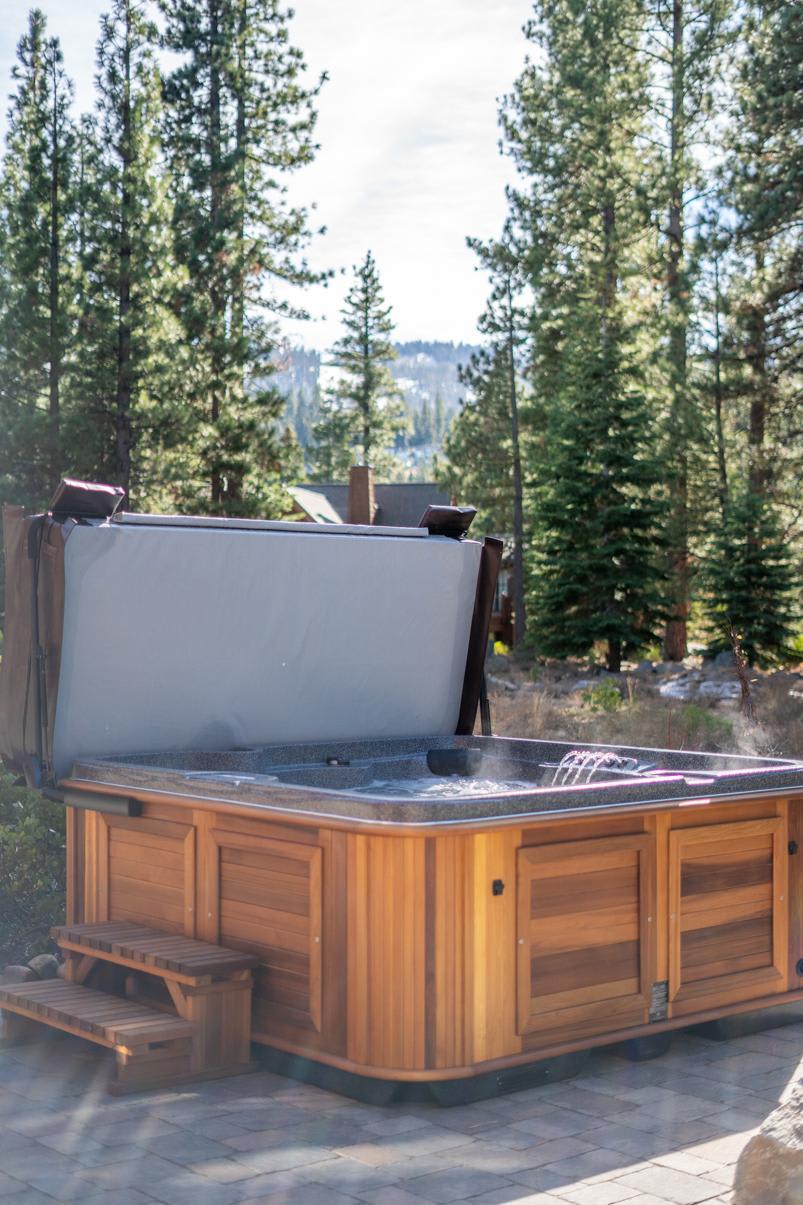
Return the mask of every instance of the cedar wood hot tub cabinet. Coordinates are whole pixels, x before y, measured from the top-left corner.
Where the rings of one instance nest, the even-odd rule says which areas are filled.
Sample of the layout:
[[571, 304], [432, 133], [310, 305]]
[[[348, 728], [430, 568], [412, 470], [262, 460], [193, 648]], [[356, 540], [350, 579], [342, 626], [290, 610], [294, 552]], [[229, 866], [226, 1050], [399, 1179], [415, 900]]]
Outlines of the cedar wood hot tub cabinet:
[[642, 1036], [737, 1012], [803, 999], [803, 880], [799, 850], [803, 843], [803, 808], [800, 797], [756, 798], [599, 815], [407, 828], [266, 811], [258, 817], [235, 803], [160, 797], [141, 792], [142, 816], [128, 819], [83, 809], [68, 810], [68, 911], [70, 921], [135, 920], [258, 954], [252, 1036], [256, 1042], [361, 1075], [397, 1080], [440, 1080], [470, 1076], [625, 1038]]
[[[699, 787], [686, 798], [623, 804], [608, 794], [593, 808], [573, 807], [442, 820], [385, 820], [304, 807], [304, 796], [278, 785], [259, 805], [207, 782], [203, 791], [89, 778], [76, 763], [145, 748], [223, 748], [281, 741], [463, 734], [472, 738], [499, 548], [492, 540], [470, 548], [441, 533], [339, 528], [336, 536], [302, 525], [96, 517], [55, 511], [35, 518], [16, 510], [6, 514], [8, 640], [0, 700], [4, 759], [36, 785], [54, 788], [67, 805], [67, 923], [133, 921], [257, 955], [251, 1038], [302, 1063], [380, 1080], [440, 1082], [506, 1071], [537, 1060], [745, 1011], [803, 1001], [803, 777], [780, 788], [714, 797]], [[233, 550], [241, 547], [247, 572], [292, 549], [294, 572], [330, 551], [339, 537], [341, 555], [358, 557], [342, 586], [310, 587], [311, 606], [343, 607], [338, 623], [355, 622], [368, 655], [351, 679], [315, 620], [299, 636], [297, 671], [279, 703], [258, 693], [286, 667], [248, 609], [259, 580], [229, 594]], [[158, 673], [187, 639], [187, 673], [213, 676], [186, 688], [206, 727], [162, 745], [150, 711], [183, 685]], [[233, 685], [221, 670], [191, 663], [224, 606], [241, 610], [238, 629], [219, 634], [235, 662], [244, 643], [254, 642]], [[414, 659], [453, 701], [433, 728], [405, 668]], [[200, 545], [213, 562], [193, 605], [173, 619], [160, 591], [185, 589]], [[441, 633], [432, 632], [432, 582], [445, 592], [458, 557], [469, 558], [470, 600], [455, 584]], [[120, 640], [106, 639], [96, 660], [67, 651], [70, 632], [85, 622], [102, 633], [119, 621]], [[389, 615], [350, 615], [347, 590], [365, 591], [363, 560]], [[154, 683], [136, 686], [139, 618], [149, 607]], [[146, 591], [134, 598], [145, 557], [171, 540], [181, 541], [181, 570], [168, 547]], [[432, 577], [427, 590], [410, 590], [397, 624], [391, 609], [422, 557]], [[187, 706], [173, 702], [159, 723], [183, 725]], [[276, 571], [265, 599], [299, 585]], [[222, 741], [219, 728], [252, 695], [250, 706]], [[414, 611], [420, 597], [431, 643], [423, 645]], [[271, 731], [253, 731], [262, 707], [274, 707]], [[65, 550], [73, 545], [75, 556], [65, 603]], [[309, 656], [326, 685], [304, 684]], [[133, 548], [132, 580], [113, 593]], [[442, 651], [456, 626], [463, 642]], [[366, 732], [378, 711], [386, 729]], [[370, 675], [390, 673], [385, 689]], [[99, 580], [105, 557], [115, 570]]]

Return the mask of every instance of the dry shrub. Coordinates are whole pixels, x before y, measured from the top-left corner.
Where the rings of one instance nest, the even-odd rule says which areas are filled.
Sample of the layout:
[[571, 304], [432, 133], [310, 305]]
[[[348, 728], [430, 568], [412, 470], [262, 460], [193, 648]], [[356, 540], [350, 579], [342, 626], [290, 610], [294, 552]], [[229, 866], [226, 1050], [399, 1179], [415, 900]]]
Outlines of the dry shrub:
[[518, 691], [514, 693], [494, 693], [491, 697], [491, 706], [493, 730], [496, 735], [542, 740], [556, 740], [569, 739], [566, 714], [557, 704], [556, 700], [545, 691]]
[[803, 757], [803, 699], [790, 696], [790, 679], [765, 678], [755, 698], [758, 723], [752, 724], [734, 709], [662, 699], [653, 695], [634, 695], [614, 711], [595, 711], [583, 705], [577, 696], [554, 696], [544, 690], [494, 694], [491, 699], [493, 730], [498, 735], [522, 738], [628, 746], [740, 753], [747, 755]]

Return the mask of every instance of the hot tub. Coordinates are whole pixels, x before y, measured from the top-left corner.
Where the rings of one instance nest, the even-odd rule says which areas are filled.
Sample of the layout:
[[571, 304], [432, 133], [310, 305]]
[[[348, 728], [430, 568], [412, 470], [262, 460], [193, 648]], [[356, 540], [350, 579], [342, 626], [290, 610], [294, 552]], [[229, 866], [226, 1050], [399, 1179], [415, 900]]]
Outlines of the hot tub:
[[474, 732], [499, 548], [431, 529], [387, 529], [57, 512], [32, 518], [16, 510], [5, 521], [9, 584], [6, 657], [0, 682], [0, 729], [6, 762], [68, 807], [68, 919], [72, 922], [134, 921], [258, 955], [251, 1035], [280, 1069], [359, 1092], [370, 1082], [387, 1095], [415, 1084], [463, 1097], [517, 1082], [522, 1070], [614, 1041], [650, 1042], [678, 1027], [759, 1008], [783, 1008], [803, 1000], [803, 765], [789, 760], [504, 739]]

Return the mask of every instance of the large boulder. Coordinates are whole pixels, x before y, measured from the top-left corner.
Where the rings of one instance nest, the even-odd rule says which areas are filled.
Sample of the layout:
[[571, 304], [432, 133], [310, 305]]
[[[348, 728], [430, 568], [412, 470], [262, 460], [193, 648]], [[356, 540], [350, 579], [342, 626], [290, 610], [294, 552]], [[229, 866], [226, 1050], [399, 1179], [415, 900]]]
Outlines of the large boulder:
[[11, 984], [15, 984], [35, 981], [38, 978], [35, 972], [28, 966], [14, 965], [7, 965], [0, 976], [0, 983]]
[[797, 1071], [795, 1085], [790, 1095], [768, 1118], [744, 1149], [738, 1162], [734, 1187], [733, 1205], [803, 1205], [803, 1061]]
[[41, 980], [52, 979], [58, 977], [59, 965], [58, 961], [52, 954], [41, 954], [31, 959], [27, 965], [33, 970], [37, 978]]

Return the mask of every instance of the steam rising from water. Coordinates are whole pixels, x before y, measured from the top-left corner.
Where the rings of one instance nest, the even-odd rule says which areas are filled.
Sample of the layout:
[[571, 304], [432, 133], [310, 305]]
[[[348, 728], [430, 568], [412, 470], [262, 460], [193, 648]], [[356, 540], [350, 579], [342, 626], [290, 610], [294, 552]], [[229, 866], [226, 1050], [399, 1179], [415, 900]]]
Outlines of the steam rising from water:
[[446, 799], [479, 796], [490, 796], [516, 791], [533, 789], [539, 784], [533, 781], [511, 780], [451, 775], [447, 777], [430, 776], [412, 779], [378, 779], [354, 789], [354, 793], [387, 796], [397, 798], [421, 797]]

